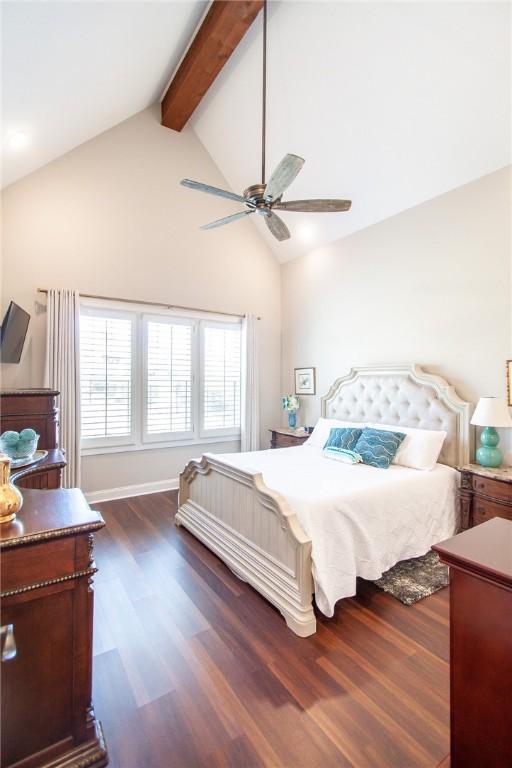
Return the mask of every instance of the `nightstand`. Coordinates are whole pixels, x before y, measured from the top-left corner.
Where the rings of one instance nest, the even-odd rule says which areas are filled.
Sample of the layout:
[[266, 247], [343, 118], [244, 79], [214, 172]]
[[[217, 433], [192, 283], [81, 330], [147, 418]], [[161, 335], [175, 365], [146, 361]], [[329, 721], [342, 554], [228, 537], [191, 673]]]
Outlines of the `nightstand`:
[[270, 448], [279, 448], [299, 446], [307, 440], [310, 436], [301, 429], [292, 429], [284, 427], [282, 428], [276, 428], [269, 430], [271, 433], [271, 441]]
[[458, 468], [461, 473], [461, 483], [458, 493], [461, 529], [464, 530], [484, 522], [494, 517], [501, 517], [512, 521], [512, 467], [506, 466], [499, 468], [486, 468], [476, 464], [469, 464]]

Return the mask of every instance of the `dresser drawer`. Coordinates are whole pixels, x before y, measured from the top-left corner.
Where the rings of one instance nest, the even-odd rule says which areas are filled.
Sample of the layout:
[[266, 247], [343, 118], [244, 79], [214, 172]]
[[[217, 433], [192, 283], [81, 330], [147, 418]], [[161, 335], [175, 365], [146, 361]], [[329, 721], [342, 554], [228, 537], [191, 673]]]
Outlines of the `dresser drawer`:
[[73, 573], [75, 562], [75, 537], [66, 537], [61, 539], [2, 550], [2, 573], [1, 586], [2, 592], [28, 586], [35, 583], [61, 577]]
[[472, 479], [472, 485], [475, 493], [479, 493], [498, 499], [512, 501], [512, 484], [475, 475], [474, 475]]
[[473, 501], [473, 525], [477, 525], [493, 518], [494, 517], [499, 517], [512, 520], [512, 506], [497, 503], [479, 499], [476, 496]]

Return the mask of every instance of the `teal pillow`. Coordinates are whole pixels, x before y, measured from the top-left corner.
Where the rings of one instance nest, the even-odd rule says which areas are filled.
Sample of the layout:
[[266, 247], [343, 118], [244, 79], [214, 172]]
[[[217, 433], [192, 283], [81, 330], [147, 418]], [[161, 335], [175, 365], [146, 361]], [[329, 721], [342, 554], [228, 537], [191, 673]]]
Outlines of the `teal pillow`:
[[388, 468], [406, 435], [404, 433], [387, 431], [370, 428], [365, 428], [360, 436], [354, 449], [354, 451], [360, 454], [364, 463], [379, 468]]
[[362, 429], [358, 428], [331, 428], [329, 436], [324, 446], [324, 450], [330, 448], [335, 448], [353, 451], [362, 433]]

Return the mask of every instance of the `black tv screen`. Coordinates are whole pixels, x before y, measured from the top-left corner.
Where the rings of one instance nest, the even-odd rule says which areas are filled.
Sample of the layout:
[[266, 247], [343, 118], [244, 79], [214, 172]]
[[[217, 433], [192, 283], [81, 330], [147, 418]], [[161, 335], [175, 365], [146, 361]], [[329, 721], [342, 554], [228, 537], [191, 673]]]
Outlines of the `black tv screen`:
[[28, 313], [15, 303], [11, 301], [2, 323], [1, 330], [0, 355], [2, 363], [19, 363], [21, 356], [30, 318]]

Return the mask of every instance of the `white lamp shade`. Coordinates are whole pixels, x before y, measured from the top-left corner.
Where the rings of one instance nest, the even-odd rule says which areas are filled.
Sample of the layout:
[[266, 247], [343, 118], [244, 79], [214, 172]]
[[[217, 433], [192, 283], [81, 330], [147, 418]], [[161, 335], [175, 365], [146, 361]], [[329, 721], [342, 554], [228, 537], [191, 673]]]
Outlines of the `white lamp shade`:
[[493, 397], [481, 397], [478, 403], [471, 420], [471, 424], [478, 426], [489, 427], [512, 427], [512, 420], [507, 406], [505, 400]]

